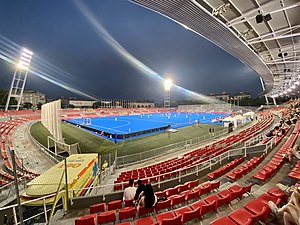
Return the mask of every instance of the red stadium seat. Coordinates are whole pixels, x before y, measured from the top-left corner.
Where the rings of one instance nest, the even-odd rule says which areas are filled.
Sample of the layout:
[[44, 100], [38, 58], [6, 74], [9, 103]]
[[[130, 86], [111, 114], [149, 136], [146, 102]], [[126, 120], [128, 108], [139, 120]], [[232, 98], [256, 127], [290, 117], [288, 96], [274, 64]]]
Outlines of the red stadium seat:
[[185, 196], [187, 196], [185, 198], [186, 202], [190, 202], [188, 201], [193, 200], [199, 198], [199, 192], [195, 191], [193, 191], [189, 190], [186, 194]]
[[138, 210], [138, 216], [140, 217], [144, 215], [149, 214], [153, 212], [154, 212], [154, 207], [148, 208], [141, 206], [143, 207], [139, 207]]
[[97, 223], [97, 215], [95, 214], [91, 214], [89, 215], [82, 216], [80, 217], [75, 219], [75, 225], [96, 225]]
[[288, 202], [288, 198], [289, 198], [287, 194], [286, 194], [281, 190], [278, 188], [272, 188], [266, 192], [270, 195], [281, 199], [282, 202], [286, 203]]
[[108, 211], [100, 213], [101, 214], [97, 216], [98, 221], [98, 225], [99, 224], [111, 223], [111, 222], [115, 223], [116, 219], [116, 211], [114, 210], [110, 211]]
[[210, 193], [211, 189], [210, 190], [210, 185], [206, 185], [199, 188], [199, 196], [203, 196], [202, 195]]
[[263, 194], [261, 195], [256, 199], [262, 202], [264, 204], [268, 206], [268, 202], [271, 201], [277, 205], [279, 205], [280, 201], [281, 201], [280, 198], [278, 198], [274, 196], [272, 196], [268, 194]]
[[177, 217], [167, 219], [163, 219], [161, 223], [161, 225], [181, 225], [181, 216], [177, 216]]
[[122, 208], [122, 201], [120, 200], [114, 200], [116, 201], [112, 201], [108, 203], [108, 208], [109, 212], [111, 210], [119, 209]]
[[251, 189], [253, 184], [251, 183], [250, 183], [247, 185], [242, 187], [242, 195], [246, 193], [249, 195], [250, 195]]
[[177, 186], [178, 190], [179, 195], [180, 194], [184, 191], [188, 190], [189, 188], [188, 189], [188, 184], [182, 184], [184, 185], [179, 185]]
[[158, 213], [160, 210], [169, 209], [171, 206], [171, 201], [172, 200], [168, 199], [165, 201], [161, 201], [156, 203], [155, 207], [155, 211]]
[[193, 181], [186, 182], [187, 185], [188, 183], [188, 188], [191, 189], [198, 186], [199, 182], [198, 178], [197, 180]]
[[136, 214], [136, 208], [134, 207], [128, 207], [120, 209], [119, 214], [119, 219], [120, 221], [124, 219], [131, 218], [135, 218]]
[[215, 208], [216, 203], [214, 200], [212, 203], [203, 205], [200, 209], [199, 218], [202, 218], [202, 216], [211, 211], [215, 211], [216, 206]]
[[139, 219], [134, 221], [134, 225], [153, 225], [154, 223], [153, 217], [149, 216], [151, 217], [147, 217]]
[[156, 215], [156, 219], [161, 225], [162, 221], [162, 220], [167, 219], [171, 219], [175, 217], [173, 213], [174, 212], [166, 212], [162, 213]]
[[166, 194], [167, 197], [178, 194], [178, 189], [176, 188], [170, 188], [165, 190]]
[[168, 198], [171, 200], [171, 205], [173, 208], [176, 204], [177, 205], [181, 204], [185, 202], [185, 195], [175, 195]]
[[197, 209], [190, 211], [184, 212], [183, 216], [182, 217], [182, 224], [183, 224], [191, 220], [197, 219], [196, 220], [199, 218], [200, 210], [200, 208], [197, 208]]
[[264, 204], [258, 200], [255, 199], [255, 200], [249, 202], [245, 204], [244, 208], [251, 212], [252, 214], [256, 215], [259, 219], [261, 221], [265, 222], [270, 211], [269, 207]]
[[212, 190], [218, 190], [220, 185], [220, 180], [213, 182], [210, 183], [211, 189]]
[[224, 217], [220, 217], [222, 218], [217, 219], [210, 223], [210, 225], [237, 225], [237, 223], [236, 223], [228, 217], [226, 216]]
[[203, 206], [207, 204], [207, 203], [201, 200], [198, 201], [191, 204], [190, 203], [190, 207], [194, 210], [198, 208], [202, 208]]
[[89, 207], [90, 209], [90, 214], [92, 214], [100, 212], [104, 212], [106, 208], [106, 203], [98, 203], [100, 204], [96, 204]]
[[124, 200], [124, 206], [127, 207], [134, 206], [133, 200]]
[[244, 208], [240, 208], [229, 214], [229, 218], [233, 220], [236, 223], [240, 225], [254, 225], [258, 220], [258, 218], [254, 215], [245, 209]]

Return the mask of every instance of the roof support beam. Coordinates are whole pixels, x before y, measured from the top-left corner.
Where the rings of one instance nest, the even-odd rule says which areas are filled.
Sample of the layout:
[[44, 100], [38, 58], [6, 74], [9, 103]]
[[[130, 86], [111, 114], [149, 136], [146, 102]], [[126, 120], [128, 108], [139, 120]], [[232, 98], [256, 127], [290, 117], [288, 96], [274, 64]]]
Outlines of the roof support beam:
[[[276, 3], [279, 3], [280, 6], [280, 2], [276, 1], [272, 1], [265, 4], [246, 13], [245, 13], [238, 17], [228, 22], [227, 23], [228, 27], [231, 27], [238, 24], [243, 23], [250, 20], [255, 18], [256, 17], [259, 10], [265, 10], [263, 9], [272, 7], [269, 5], [272, 5]], [[264, 13], [269, 13], [271, 14], [276, 13], [281, 11], [290, 9], [295, 7], [300, 6], [300, 2], [296, 3], [290, 3], [290, 5], [276, 9], [272, 11], [267, 11]], [[247, 16], [252, 14], [254, 13], [256, 14], [248, 17]]]
[[267, 65], [274, 64], [280, 64], [293, 63], [300, 63], [300, 60], [295, 60], [297, 61], [290, 61], [276, 62], [272, 62], [266, 63]]
[[249, 42], [247, 43], [251, 45], [253, 44], [263, 42], [274, 40], [276, 40], [286, 38], [298, 36], [300, 36], [300, 33], [293, 33], [295, 34], [291, 34], [285, 35], [277, 36], [270, 38], [263, 39], [256, 41]]

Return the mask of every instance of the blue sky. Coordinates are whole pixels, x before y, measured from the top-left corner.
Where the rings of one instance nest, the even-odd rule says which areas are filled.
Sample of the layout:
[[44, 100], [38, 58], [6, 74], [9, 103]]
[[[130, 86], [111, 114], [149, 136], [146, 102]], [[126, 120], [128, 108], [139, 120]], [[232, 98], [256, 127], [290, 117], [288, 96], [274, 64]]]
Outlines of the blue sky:
[[[71, 79], [66, 81], [71, 85], [87, 91], [99, 98], [148, 99], [161, 100], [163, 95], [162, 83], [142, 73], [123, 58], [102, 38], [98, 34], [71, 0], [51, 0], [46, 1], [34, 0], [15, 0], [13, 1], [2, 1], [0, 9], [0, 34], [23, 46], [27, 47], [45, 60], [71, 74]], [[96, 18], [115, 39], [132, 55], [163, 77], [169, 77], [177, 84], [190, 90], [205, 94], [224, 91], [232, 93], [243, 91], [256, 95], [261, 92], [260, 80], [257, 74], [239, 61], [208, 41], [168, 19], [158, 14], [125, 0], [86, 0], [85, 3]], [[26, 87], [45, 92], [47, 97], [68, 96], [73, 96], [74, 94], [30, 74]], [[13, 72], [13, 66], [0, 60], [0, 88], [9, 88]], [[177, 98], [185, 97], [177, 94]]]

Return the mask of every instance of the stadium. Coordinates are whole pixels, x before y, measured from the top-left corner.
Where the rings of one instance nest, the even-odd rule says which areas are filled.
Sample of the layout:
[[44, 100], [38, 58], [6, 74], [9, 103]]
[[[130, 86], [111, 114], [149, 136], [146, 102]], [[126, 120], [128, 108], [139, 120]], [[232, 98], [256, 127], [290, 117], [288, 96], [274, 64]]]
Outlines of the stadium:
[[[242, 95], [232, 97], [224, 93], [217, 96], [200, 94], [178, 85], [156, 73], [132, 55], [104, 29], [81, 0], [74, 3], [81, 13], [99, 32], [111, 47], [139, 72], [146, 73], [155, 81], [160, 83], [162, 104], [155, 104], [150, 100], [140, 101], [112, 98], [95, 98], [86, 90], [77, 89], [50, 74], [54, 73], [67, 77], [71, 75], [44, 60], [36, 49], [28, 49], [0, 34], [0, 59], [6, 64], [0, 64], [12, 69], [10, 89], [4, 97], [5, 101], [0, 112], [1, 155], [0, 160], [0, 224], [54, 224], [96, 225], [101, 224], [132, 225], [167, 225], [198, 224], [209, 225], [300, 224], [300, 158], [299, 154], [300, 110], [300, 56], [300, 27], [299, 0], [266, 0], [262, 1], [204, 0], [129, 0], [128, 4], [133, 5], [146, 13], [150, 11], [195, 34], [197, 38], [204, 38], [240, 61], [259, 75], [262, 105], [249, 104]], [[65, 108], [63, 97], [41, 102], [34, 102], [36, 108], [25, 109], [24, 99], [27, 94], [25, 87], [31, 81], [37, 82], [30, 75], [41, 77], [46, 81], [82, 97], [86, 100], [73, 100]], [[175, 91], [188, 98], [184, 104], [174, 104], [173, 97]], [[100, 77], [108, 89], [117, 89], [108, 78]], [[135, 85], [124, 83], [124, 89], [118, 90], [122, 94]], [[156, 87], [150, 86], [151, 92], [156, 92]], [[40, 83], [41, 89], [48, 89]], [[243, 101], [248, 103], [242, 106]]]

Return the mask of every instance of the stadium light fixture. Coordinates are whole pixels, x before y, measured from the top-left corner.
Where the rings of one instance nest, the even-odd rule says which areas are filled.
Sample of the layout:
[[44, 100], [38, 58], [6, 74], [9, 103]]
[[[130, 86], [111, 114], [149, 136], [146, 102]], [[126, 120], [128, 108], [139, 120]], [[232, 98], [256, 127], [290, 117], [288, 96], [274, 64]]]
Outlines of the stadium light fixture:
[[172, 80], [168, 79], [167, 78], [164, 82], [165, 91], [170, 91], [171, 86], [172, 84]]
[[21, 52], [21, 56], [19, 60], [19, 63], [17, 64], [17, 68], [21, 70], [26, 70], [26, 72], [29, 68], [31, 60], [33, 54], [34, 53], [29, 50], [25, 48], [23, 48]]
[[25, 48], [22, 48], [20, 52], [19, 59], [19, 60], [16, 64], [16, 66], [11, 85], [6, 103], [5, 107], [5, 111], [7, 111], [8, 110], [11, 98], [15, 98], [17, 101], [16, 110], [19, 110], [19, 108], [21, 104], [23, 93], [24, 90], [30, 64], [32, 58], [33, 52]]

